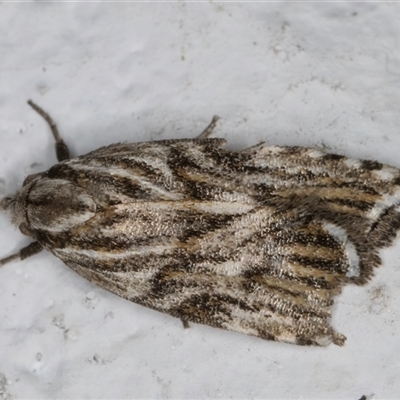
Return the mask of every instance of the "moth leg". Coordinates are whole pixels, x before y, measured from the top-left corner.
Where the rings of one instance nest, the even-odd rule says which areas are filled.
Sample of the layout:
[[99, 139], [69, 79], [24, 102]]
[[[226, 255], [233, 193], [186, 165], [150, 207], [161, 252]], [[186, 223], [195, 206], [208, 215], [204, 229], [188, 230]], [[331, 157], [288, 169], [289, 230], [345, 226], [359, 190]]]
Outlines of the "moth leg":
[[40, 115], [43, 117], [48, 124], [52, 132], [54, 138], [56, 142], [55, 145], [57, 160], [60, 161], [66, 160], [70, 158], [69, 150], [63, 139], [60, 137], [57, 126], [48, 113], [46, 112], [40, 107], [30, 100], [28, 100], [28, 104]]
[[241, 153], [250, 153], [250, 154], [261, 149], [262, 148], [266, 146], [266, 142], [265, 141], [261, 141], [255, 145], [253, 145], [249, 147], [245, 148], [241, 150], [238, 151]]
[[43, 250], [42, 246], [38, 242], [34, 242], [32, 243], [31, 243], [27, 246], [21, 249], [16, 253], [0, 260], [0, 266], [2, 266], [8, 263], [17, 259], [23, 260], [38, 253]]
[[184, 329], [186, 329], [190, 328], [189, 322], [185, 319], [181, 318], [181, 319]]
[[212, 132], [214, 129], [219, 118], [218, 116], [213, 116], [212, 120], [211, 122], [201, 134], [196, 137], [196, 139], [204, 139], [208, 137], [212, 134]]

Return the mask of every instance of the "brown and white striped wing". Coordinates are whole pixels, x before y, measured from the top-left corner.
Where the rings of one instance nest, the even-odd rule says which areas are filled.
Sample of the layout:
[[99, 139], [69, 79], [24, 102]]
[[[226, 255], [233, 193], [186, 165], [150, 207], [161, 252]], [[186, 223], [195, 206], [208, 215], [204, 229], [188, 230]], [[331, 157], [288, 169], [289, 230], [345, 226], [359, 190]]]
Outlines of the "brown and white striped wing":
[[255, 147], [239, 152], [220, 149], [222, 139], [164, 141], [134, 144], [118, 144], [102, 148], [79, 158], [57, 164], [48, 171], [48, 179], [67, 180], [85, 190], [97, 204], [96, 215], [84, 224], [62, 234], [42, 231], [37, 240], [78, 273], [117, 295], [182, 319], [271, 339], [301, 344], [342, 344], [345, 337], [334, 332], [328, 323], [332, 295], [339, 293], [341, 285], [348, 281], [364, 283], [380, 261], [377, 251], [392, 241], [400, 225], [399, 202], [399, 170], [373, 162], [354, 160], [309, 149], [293, 147]]

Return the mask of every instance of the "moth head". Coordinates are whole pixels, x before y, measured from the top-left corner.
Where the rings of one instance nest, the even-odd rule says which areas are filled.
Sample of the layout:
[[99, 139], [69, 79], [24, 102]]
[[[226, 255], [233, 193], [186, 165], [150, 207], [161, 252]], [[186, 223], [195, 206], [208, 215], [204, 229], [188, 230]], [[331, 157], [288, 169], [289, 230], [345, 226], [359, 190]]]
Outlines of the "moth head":
[[13, 195], [6, 196], [0, 199], [0, 210], [6, 212], [11, 218], [12, 223], [19, 225], [22, 223], [26, 223], [26, 200], [32, 187], [36, 181], [46, 175], [45, 171], [39, 173], [33, 174], [26, 177], [23, 183], [22, 188]]
[[3, 197], [0, 201], [0, 210], [5, 211], [7, 211], [12, 202], [15, 202], [14, 197], [10, 196], [5, 196], [7, 197]]
[[10, 217], [13, 224], [19, 225], [25, 222], [26, 218], [24, 210], [25, 206], [25, 199], [27, 195], [26, 191], [26, 187], [23, 186], [20, 190], [15, 193], [15, 195], [11, 195], [4, 197], [0, 200], [0, 210], [5, 211]]

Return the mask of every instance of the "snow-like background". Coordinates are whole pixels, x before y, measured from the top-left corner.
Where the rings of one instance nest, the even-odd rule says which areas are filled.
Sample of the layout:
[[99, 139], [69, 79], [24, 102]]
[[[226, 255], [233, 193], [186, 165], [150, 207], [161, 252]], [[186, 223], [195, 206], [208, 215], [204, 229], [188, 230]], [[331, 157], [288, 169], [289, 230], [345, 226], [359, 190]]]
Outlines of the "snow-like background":
[[[52, 115], [75, 156], [113, 142], [193, 137], [202, 131], [215, 113], [221, 117], [214, 136], [226, 137], [231, 148], [238, 149], [264, 140], [272, 144], [312, 146], [351, 156], [372, 159], [400, 167], [400, 4], [390, 3], [78, 3], [1, 3], [0, 8], [0, 196], [17, 191], [26, 175], [46, 169], [56, 162], [50, 132], [43, 120], [25, 104], [30, 97]], [[100, 399], [156, 398], [331, 398], [358, 399], [363, 395], [381, 399], [400, 397], [400, 241], [383, 253], [384, 264], [366, 287], [347, 286], [333, 306], [332, 326], [348, 337], [345, 347], [310, 348], [266, 341], [199, 325], [184, 330], [180, 321], [128, 302], [85, 282], [54, 257], [44, 252], [27, 260], [6, 265], [0, 271], [0, 399], [36, 398]], [[1, 215], [0, 220], [0, 256], [6, 256], [30, 242]]]

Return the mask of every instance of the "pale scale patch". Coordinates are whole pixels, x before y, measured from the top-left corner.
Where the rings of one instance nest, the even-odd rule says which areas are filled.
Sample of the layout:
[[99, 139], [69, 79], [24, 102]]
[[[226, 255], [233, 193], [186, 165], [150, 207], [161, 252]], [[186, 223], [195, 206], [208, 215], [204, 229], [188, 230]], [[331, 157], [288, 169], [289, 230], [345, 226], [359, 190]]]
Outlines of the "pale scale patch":
[[151, 269], [146, 268], [138, 271], [120, 272], [114, 272], [114, 275], [119, 277], [119, 280], [126, 283], [126, 296], [131, 299], [136, 298], [140, 296], [146, 295], [149, 290], [151, 290], [151, 286], [150, 282], [159, 271], [157, 268]]
[[260, 326], [259, 322], [255, 321], [256, 317], [260, 318], [261, 317], [257, 314], [255, 318], [250, 311], [245, 311], [232, 304], [228, 304], [229, 313], [232, 318], [228, 321], [222, 322], [222, 327], [226, 329], [235, 331], [254, 336], [258, 336], [258, 330], [251, 327], [250, 324], [252, 321], [256, 326]]
[[[310, 152], [316, 155], [318, 154], [318, 150], [306, 148], [298, 148], [295, 153], [285, 154], [289, 151], [287, 147], [274, 146], [262, 148], [262, 151], [256, 153], [256, 154], [249, 164], [255, 167], [264, 168], [268, 167], [273, 168], [284, 168], [285, 172], [291, 174], [296, 174], [303, 169], [302, 165], [297, 163], [296, 159], [308, 156]], [[308, 165], [307, 167], [310, 171], [314, 171], [318, 172], [321, 171], [321, 167]], [[320, 152], [322, 156], [325, 153]], [[271, 184], [275, 181], [271, 180]], [[279, 156], [282, 152], [282, 157]]]
[[306, 153], [310, 158], [320, 158], [326, 155], [326, 153], [322, 151], [315, 149], [309, 148]]
[[244, 202], [252, 204], [256, 204], [256, 201], [249, 195], [243, 193], [233, 192], [234, 193], [228, 192], [224, 192], [219, 195], [215, 197], [219, 200], [223, 202], [229, 203], [229, 207], [230, 205], [236, 202]]
[[277, 162], [276, 156], [284, 152], [285, 148], [280, 146], [266, 146], [260, 148], [254, 155], [254, 157], [250, 160], [249, 164], [263, 169], [273, 165], [276, 166]]
[[[264, 328], [267, 333], [273, 331], [276, 340], [296, 344], [296, 337], [294, 333], [290, 331], [290, 327], [295, 328], [293, 321], [293, 319], [288, 316], [281, 315], [274, 313], [265, 311], [266, 316], [262, 316], [258, 313], [253, 313], [249, 311], [245, 311], [233, 305], [229, 304], [230, 313], [234, 318], [228, 322], [224, 323], [223, 326], [227, 329], [236, 331], [251, 335], [259, 336], [259, 331], [250, 327], [253, 325]], [[249, 302], [251, 305], [251, 296], [249, 296]], [[280, 327], [279, 331], [273, 328]]]
[[392, 167], [386, 166], [379, 170], [373, 170], [372, 173], [375, 179], [386, 181], [391, 181], [398, 177], [399, 173], [398, 169]]
[[346, 166], [351, 169], [356, 169], [360, 168], [361, 164], [361, 161], [357, 159], [356, 159], [347, 158], [343, 161]]
[[319, 345], [323, 347], [325, 347], [332, 343], [332, 341], [331, 337], [327, 335], [328, 336], [320, 336], [315, 338], [315, 342]]
[[67, 217], [63, 218], [58, 218], [57, 223], [52, 225], [48, 224], [44, 229], [50, 232], [61, 232], [69, 230], [82, 224], [94, 217], [95, 214], [96, 213], [90, 210], [86, 210], [85, 212], [81, 213], [76, 213], [72, 214]]
[[117, 253], [115, 253], [104, 251], [99, 251], [87, 249], [66, 248], [58, 249], [53, 250], [57, 257], [62, 259], [73, 254], [79, 256], [84, 256], [98, 260], [117, 259], [131, 258], [133, 256], [138, 255], [140, 256], [154, 254], [163, 255], [165, 252], [175, 247], [171, 246], [165, 246], [158, 245], [154, 246], [132, 246], [125, 251]]
[[[171, 192], [162, 188], [162, 187], [151, 183], [144, 177], [130, 173], [129, 170], [122, 169], [113, 167], [101, 167], [93, 166], [78, 164], [71, 164], [70, 166], [76, 171], [88, 171], [101, 172], [113, 176], [130, 179], [133, 183], [138, 184], [145, 189], [150, 190], [167, 199], [175, 200], [179, 198], [183, 198], [183, 195], [179, 195], [175, 192]], [[173, 180], [172, 173], [169, 180]], [[168, 176], [166, 178], [168, 181]]]
[[381, 195], [381, 199], [376, 201], [374, 205], [367, 215], [369, 219], [373, 220], [377, 220], [386, 209], [394, 205], [395, 204], [400, 202], [400, 188], [396, 188], [398, 189], [394, 190], [394, 194], [385, 194]]
[[350, 241], [348, 236], [345, 230], [339, 226], [327, 222], [323, 222], [323, 227], [327, 230], [329, 234], [333, 236], [339, 240], [339, 242], [343, 244], [345, 249], [345, 253], [347, 257], [349, 265], [348, 271], [346, 272], [346, 276], [350, 278], [352, 277], [356, 277], [360, 276], [360, 262], [358, 254], [356, 249], [352, 242]]
[[[209, 250], [221, 247], [221, 242], [227, 248], [236, 248], [245, 238], [250, 237], [262, 226], [267, 226], [271, 223], [269, 214], [271, 211], [265, 208], [255, 213], [247, 214], [240, 216], [233, 220], [231, 225], [224, 227], [217, 231], [213, 231], [200, 238], [197, 243], [202, 252], [206, 254]], [[247, 249], [243, 249], [244, 252]]]
[[[218, 264], [214, 264], [206, 262], [197, 265], [195, 270], [201, 270], [203, 268], [210, 272], [211, 272], [217, 275], [230, 276], [238, 276], [245, 272], [248, 266], [245, 260], [241, 259], [240, 261], [233, 261], [229, 260]], [[248, 258], [251, 258], [251, 255], [248, 255]], [[254, 259], [254, 255], [252, 258]]]
[[[197, 210], [215, 214], [230, 215], [245, 214], [253, 210], [256, 203], [252, 198], [246, 195], [241, 196], [239, 193], [234, 202], [226, 202], [206, 201], [192, 202], [188, 201], [187, 203], [189, 207], [193, 206]], [[241, 201], [245, 200], [245, 202]]]
[[[262, 184], [266, 185], [271, 186], [275, 184], [282, 184], [282, 179], [279, 177], [272, 175], [274, 174], [262, 173], [264, 174], [254, 175], [250, 175], [246, 177], [246, 183], [247, 185]], [[270, 163], [266, 163], [265, 167], [270, 166], [271, 166]]]
[[262, 146], [259, 150], [258, 154], [276, 155], [277, 154], [282, 153], [285, 149], [284, 147], [280, 146]]
[[110, 148], [106, 147], [101, 153], [95, 153], [94, 155], [95, 159], [91, 159], [88, 163], [97, 163], [97, 165], [103, 165], [102, 160], [103, 157], [110, 157], [127, 158], [131, 160], [139, 161], [151, 165], [146, 161], [150, 159], [166, 160], [169, 153], [169, 148], [164, 144], [154, 141], [152, 142], [143, 142], [139, 143], [121, 144], [117, 147], [111, 145]]

